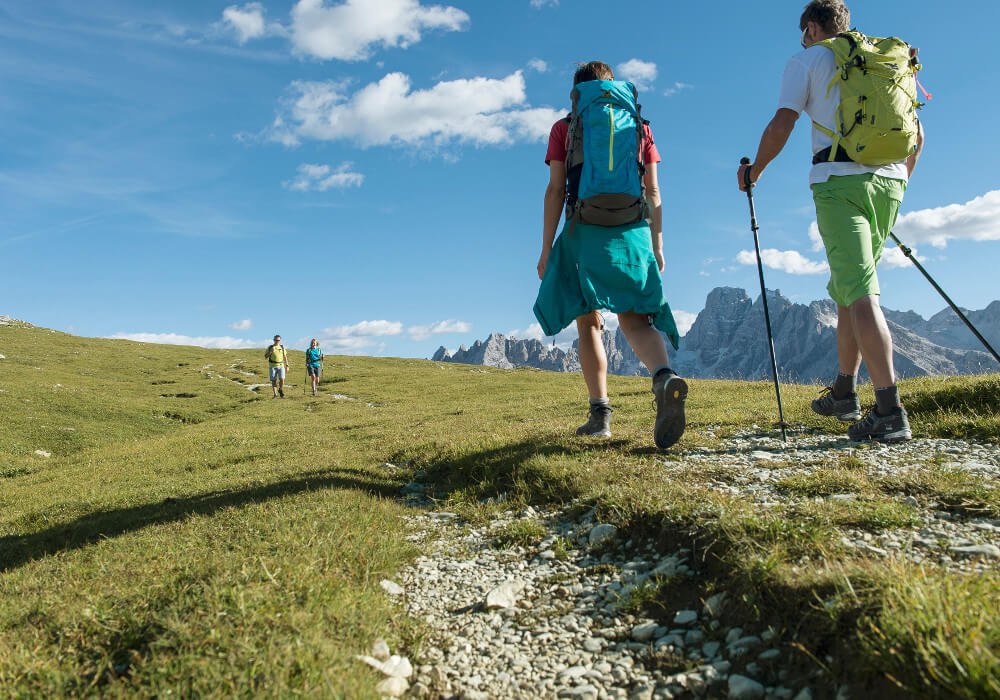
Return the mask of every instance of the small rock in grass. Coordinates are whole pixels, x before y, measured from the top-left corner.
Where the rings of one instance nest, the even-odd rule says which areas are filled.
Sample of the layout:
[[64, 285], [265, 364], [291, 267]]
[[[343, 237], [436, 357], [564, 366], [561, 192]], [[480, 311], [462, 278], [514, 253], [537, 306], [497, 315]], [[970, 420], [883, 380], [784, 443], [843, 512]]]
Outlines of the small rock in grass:
[[686, 626], [694, 624], [698, 619], [698, 613], [694, 610], [680, 610], [675, 614], [673, 622], [675, 625]]
[[392, 655], [383, 663], [381, 669], [384, 674], [388, 676], [402, 678], [409, 678], [413, 673], [413, 669], [411, 663], [407, 657], [396, 655]]
[[1000, 547], [990, 544], [982, 544], [978, 545], [956, 546], [949, 548], [952, 552], [969, 555], [980, 555], [992, 558], [1000, 558]]
[[727, 595], [726, 591], [722, 591], [711, 596], [704, 601], [703, 607], [705, 614], [711, 617], [718, 617], [721, 611]]
[[653, 638], [659, 626], [654, 622], [649, 622], [636, 625], [631, 629], [631, 638], [638, 642], [646, 642]]
[[617, 535], [618, 528], [611, 524], [603, 523], [595, 526], [591, 529], [588, 538], [588, 542], [591, 547], [599, 547], [612, 541]]
[[371, 655], [375, 658], [384, 661], [390, 659], [390, 650], [388, 645], [384, 639], [378, 637], [372, 646]]
[[728, 698], [731, 700], [758, 700], [764, 696], [764, 688], [762, 684], [745, 676], [737, 674], [731, 674], [728, 680]]
[[514, 608], [517, 602], [518, 596], [523, 590], [525, 584], [520, 581], [507, 581], [492, 589], [487, 595], [485, 603], [487, 609]]
[[386, 697], [401, 697], [409, 688], [409, 682], [404, 678], [392, 676], [385, 679], [375, 686], [375, 691], [380, 695]]
[[398, 596], [403, 595], [404, 589], [399, 584], [387, 579], [383, 579], [380, 584], [383, 590], [388, 594], [392, 596]]
[[47, 458], [51, 457], [51, 452], [46, 451], [44, 450], [39, 449], [34, 451], [35, 455], [43, 458]]

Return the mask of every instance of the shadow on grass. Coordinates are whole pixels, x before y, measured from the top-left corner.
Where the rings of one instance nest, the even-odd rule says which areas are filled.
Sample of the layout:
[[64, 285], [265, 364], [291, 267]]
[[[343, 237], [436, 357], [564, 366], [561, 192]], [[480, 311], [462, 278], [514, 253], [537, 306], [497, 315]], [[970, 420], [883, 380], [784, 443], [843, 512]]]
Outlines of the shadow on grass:
[[529, 503], [565, 502], [581, 496], [585, 491], [585, 475], [578, 467], [586, 463], [587, 455], [616, 451], [623, 452], [630, 443], [624, 440], [570, 440], [560, 436], [540, 435], [533, 438], [488, 449], [433, 457], [425, 465], [428, 480], [449, 496], [461, 492], [480, 499], [512, 495]]
[[102, 539], [112, 538], [150, 526], [179, 521], [191, 515], [208, 515], [230, 507], [238, 507], [293, 495], [325, 489], [351, 489], [386, 498], [395, 498], [398, 494], [400, 485], [374, 481], [362, 470], [338, 468], [310, 472], [294, 478], [263, 485], [197, 494], [177, 498], [169, 497], [160, 502], [125, 508], [90, 513], [70, 522], [61, 523], [44, 530], [23, 535], [0, 536], [0, 573], [14, 569], [32, 561], [60, 552], [78, 549]]

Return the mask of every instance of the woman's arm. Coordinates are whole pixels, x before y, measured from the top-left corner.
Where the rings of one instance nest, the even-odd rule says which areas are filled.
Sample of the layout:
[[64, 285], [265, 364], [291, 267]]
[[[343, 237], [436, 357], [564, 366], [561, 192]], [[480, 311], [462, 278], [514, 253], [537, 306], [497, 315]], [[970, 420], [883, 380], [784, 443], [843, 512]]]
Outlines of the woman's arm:
[[538, 275], [540, 280], [544, 275], [550, 250], [553, 244], [565, 200], [566, 190], [566, 170], [564, 161], [551, 160], [549, 164], [550, 168], [550, 176], [544, 196], [543, 219], [543, 233], [542, 250], [537, 267]]
[[647, 163], [644, 178], [645, 193], [650, 211], [652, 246], [660, 272], [664, 271], [664, 261], [662, 249], [662, 205], [661, 196], [658, 184], [657, 163]]

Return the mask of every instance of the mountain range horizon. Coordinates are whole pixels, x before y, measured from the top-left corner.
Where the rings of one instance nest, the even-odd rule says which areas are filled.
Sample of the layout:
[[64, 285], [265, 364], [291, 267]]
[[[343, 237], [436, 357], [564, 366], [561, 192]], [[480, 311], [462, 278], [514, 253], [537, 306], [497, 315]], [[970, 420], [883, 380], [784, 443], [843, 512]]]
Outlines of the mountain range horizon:
[[[769, 379], [771, 375], [761, 298], [752, 299], [744, 289], [718, 286], [708, 293], [704, 307], [681, 340], [679, 350], [671, 353], [671, 363], [676, 372], [694, 378], [747, 379]], [[1000, 371], [1000, 367], [949, 306], [927, 318], [915, 312], [883, 309], [893, 338], [896, 374], [901, 378], [917, 376], [975, 374]], [[780, 379], [808, 383], [828, 381], [837, 372], [836, 343], [837, 308], [829, 298], [804, 304], [791, 302], [776, 289], [767, 291]], [[441, 345], [431, 360], [486, 365], [503, 368], [528, 367], [562, 372], [579, 371], [576, 340], [568, 347], [559, 347], [536, 338], [520, 339], [492, 331], [485, 339], [452, 351]], [[611, 374], [648, 375], [619, 328], [602, 334]], [[1000, 300], [991, 301], [983, 310], [962, 310], [993, 346], [1000, 344]]]

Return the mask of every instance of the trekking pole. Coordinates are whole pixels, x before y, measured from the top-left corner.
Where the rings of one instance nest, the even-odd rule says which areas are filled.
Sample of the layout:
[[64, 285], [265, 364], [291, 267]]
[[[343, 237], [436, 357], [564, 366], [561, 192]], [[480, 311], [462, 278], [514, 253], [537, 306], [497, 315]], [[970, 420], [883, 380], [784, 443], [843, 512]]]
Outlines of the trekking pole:
[[[770, 359], [776, 394], [779, 413], [779, 424], [781, 429], [783, 441], [787, 442], [786, 425], [784, 419], [772, 331], [770, 320], [759, 244], [758, 233], [759, 228], [756, 220], [754, 203], [752, 191], [753, 185], [750, 180], [750, 171], [749, 167], [744, 170], [744, 182], [750, 210], [751, 226], [753, 234], [763, 307], [770, 354]], [[741, 165], [749, 165], [751, 161], [748, 157], [744, 157], [740, 161]]]
[[891, 231], [889, 235], [903, 253], [918, 269], [945, 300], [964, 323], [975, 336], [985, 347], [999, 364], [1000, 362], [1000, 356], [997, 352], [975, 327], [960, 309], [935, 281], [914, 256], [911, 249], [900, 241]]

